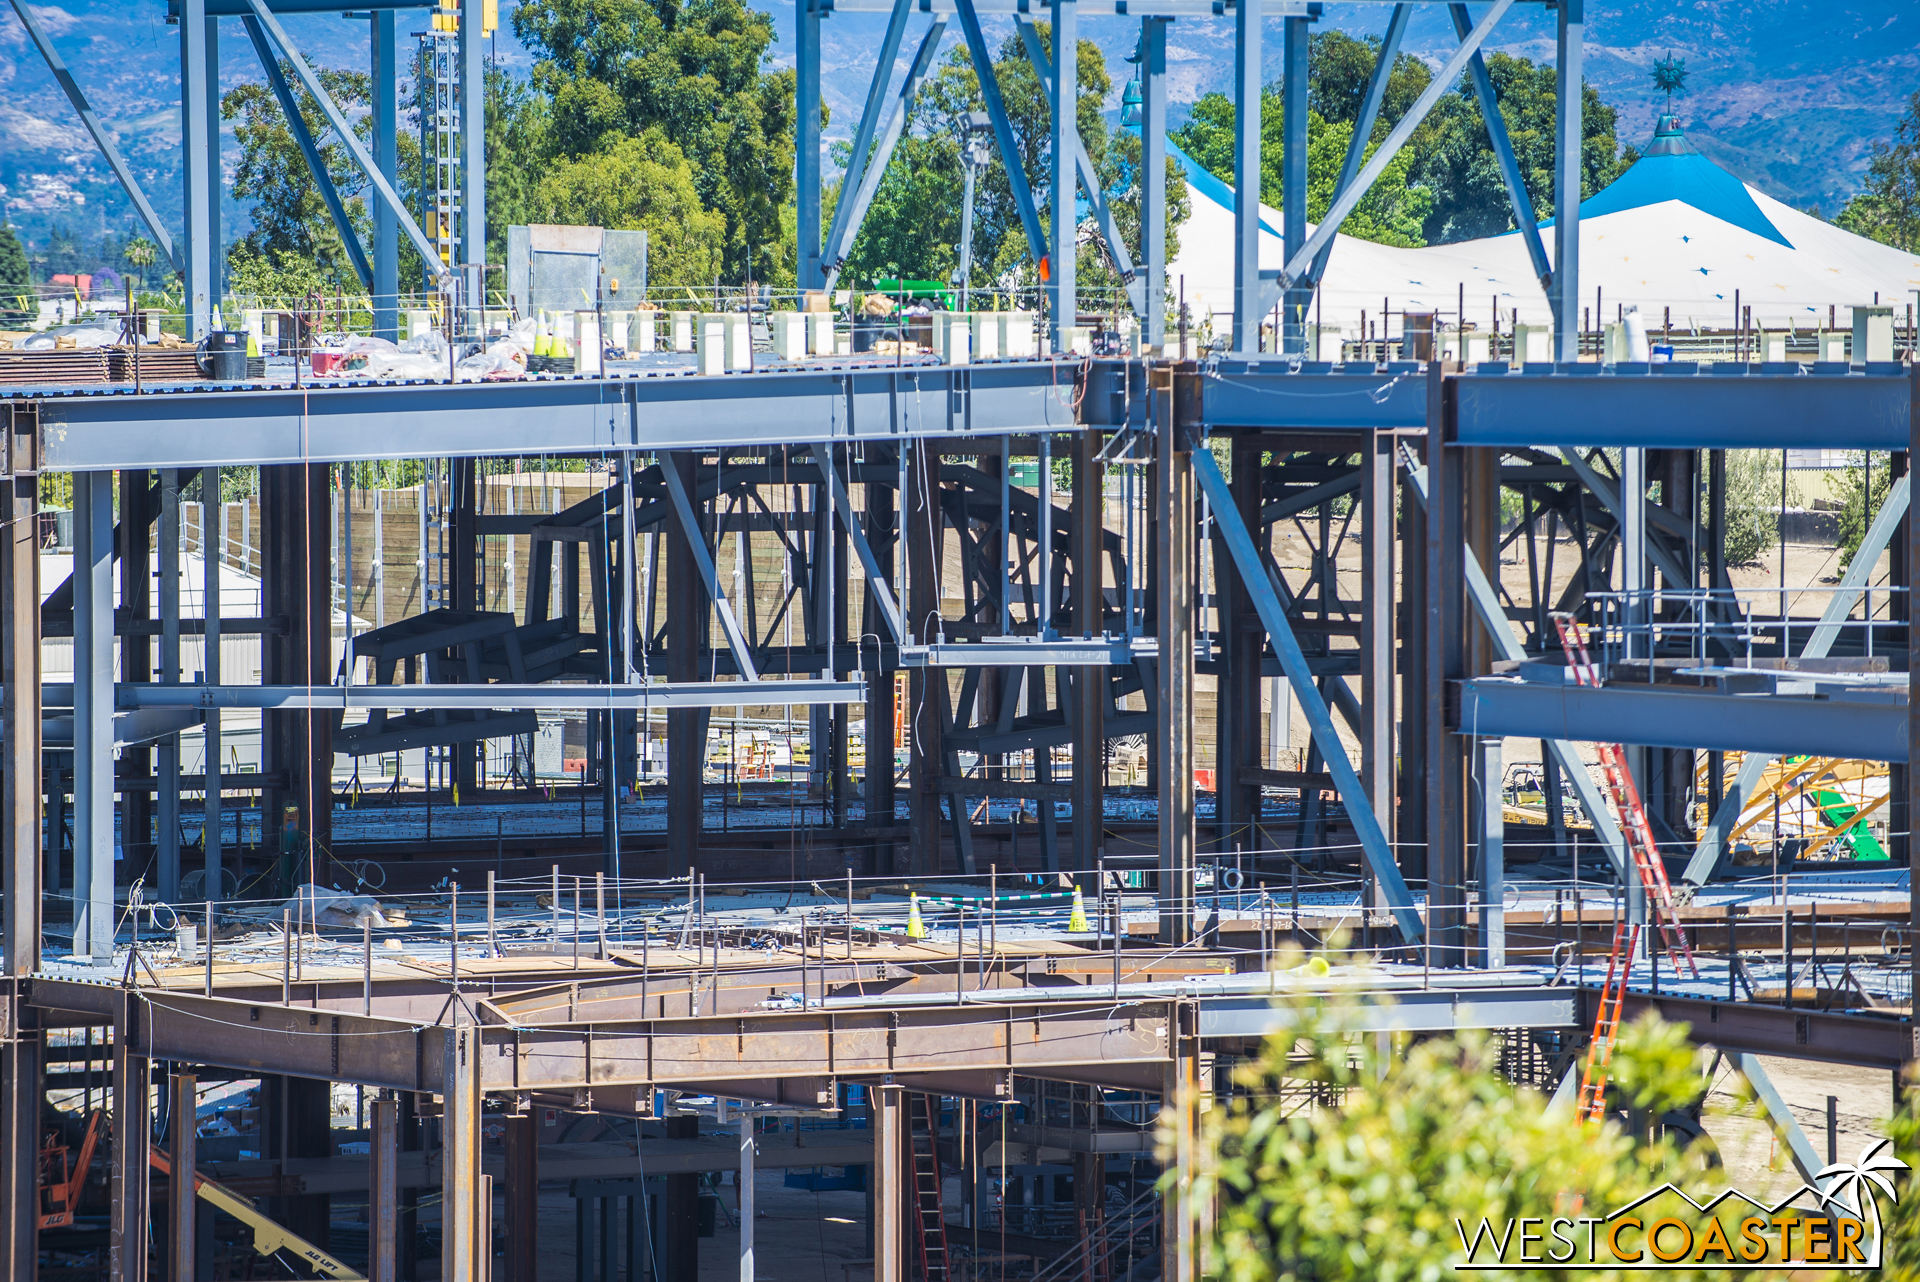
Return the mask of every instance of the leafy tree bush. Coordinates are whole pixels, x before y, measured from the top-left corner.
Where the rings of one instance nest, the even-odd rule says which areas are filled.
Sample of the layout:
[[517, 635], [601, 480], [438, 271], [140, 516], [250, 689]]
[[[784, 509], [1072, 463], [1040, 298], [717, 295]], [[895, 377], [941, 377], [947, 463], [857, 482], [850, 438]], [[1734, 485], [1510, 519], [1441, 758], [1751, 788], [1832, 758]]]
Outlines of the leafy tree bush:
[[1905, 251], [1920, 250], [1920, 91], [1912, 94], [1891, 143], [1875, 143], [1869, 164], [1866, 188], [1847, 203], [1835, 220], [1838, 226]]
[[[1267, 1041], [1261, 1054], [1236, 1070], [1233, 1102], [1204, 1116], [1199, 1171], [1169, 1173], [1169, 1184], [1189, 1179], [1193, 1197], [1218, 1197], [1219, 1208], [1208, 1243], [1209, 1270], [1226, 1282], [1395, 1282], [1449, 1279], [1464, 1254], [1456, 1220], [1473, 1229], [1483, 1217], [1498, 1225], [1510, 1218], [1600, 1215], [1685, 1174], [1689, 1157], [1670, 1140], [1637, 1138], [1611, 1123], [1586, 1127], [1534, 1090], [1514, 1088], [1498, 1071], [1498, 1043], [1480, 1032], [1423, 1041], [1401, 1057], [1381, 1056], [1373, 1038], [1342, 1034], [1307, 1003], [1295, 1003], [1296, 1031]], [[1613, 1061], [1613, 1081], [1620, 1104], [1652, 1117], [1696, 1103], [1704, 1091], [1698, 1050], [1687, 1041], [1686, 1028], [1649, 1017], [1622, 1030]], [[1287, 1108], [1279, 1097], [1311, 1086], [1319, 1101], [1311, 1107]], [[1704, 1269], [1684, 1276], [1725, 1276], [1725, 1270]]]

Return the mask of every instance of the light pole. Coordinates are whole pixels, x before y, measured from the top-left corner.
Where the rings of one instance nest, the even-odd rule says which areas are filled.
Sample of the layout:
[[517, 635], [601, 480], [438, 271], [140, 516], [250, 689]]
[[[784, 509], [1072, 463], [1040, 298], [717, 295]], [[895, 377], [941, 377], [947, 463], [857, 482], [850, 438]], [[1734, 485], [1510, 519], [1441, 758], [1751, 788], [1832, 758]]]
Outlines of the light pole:
[[991, 119], [984, 112], [970, 111], [959, 116], [956, 121], [964, 179], [961, 238], [958, 248], [958, 264], [951, 279], [959, 292], [959, 310], [967, 311], [971, 272], [975, 182], [978, 171], [988, 162], [993, 139]]

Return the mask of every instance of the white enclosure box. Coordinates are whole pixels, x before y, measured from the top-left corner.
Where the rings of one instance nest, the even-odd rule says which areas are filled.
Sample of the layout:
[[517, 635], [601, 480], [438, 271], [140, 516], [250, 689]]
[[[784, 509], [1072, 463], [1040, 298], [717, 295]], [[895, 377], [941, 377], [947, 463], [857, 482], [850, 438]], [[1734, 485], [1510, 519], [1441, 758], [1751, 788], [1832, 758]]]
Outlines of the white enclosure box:
[[1517, 364], [1553, 362], [1554, 358], [1553, 330], [1550, 325], [1524, 324], [1515, 325], [1512, 336], [1513, 348], [1512, 363]]
[[809, 354], [820, 356], [830, 356], [836, 353], [835, 340], [834, 313], [825, 311], [806, 312], [807, 348]]
[[695, 312], [675, 311], [670, 314], [671, 318], [672, 351], [684, 353], [695, 351]]
[[629, 350], [632, 313], [624, 311], [607, 313], [607, 346], [623, 351]]
[[800, 361], [806, 356], [806, 313], [781, 311], [770, 313], [769, 320], [773, 355], [783, 360]]
[[726, 334], [726, 360], [728, 370], [745, 370], [751, 368], [751, 335], [750, 316], [745, 313], [722, 313]]
[[434, 331], [436, 327], [436, 314], [428, 310], [410, 310], [407, 314], [407, 338], [417, 338]]
[[1871, 362], [1888, 362], [1894, 360], [1894, 332], [1893, 307], [1885, 305], [1859, 305], [1852, 309], [1853, 321], [1851, 359], [1856, 364]]
[[575, 335], [575, 373], [597, 375], [603, 373], [603, 345], [599, 331], [600, 319], [595, 312], [579, 312], [573, 318], [573, 327]]
[[1090, 328], [1082, 326], [1070, 326], [1063, 329], [1061, 335], [1061, 354], [1078, 357], [1090, 357], [1092, 353], [1092, 332]]
[[631, 353], [651, 353], [656, 350], [657, 338], [656, 321], [659, 313], [649, 310], [634, 312], [628, 326], [626, 349]]
[[1848, 348], [1849, 335], [1843, 331], [1825, 330], [1818, 333], [1816, 337], [1816, 360], [1822, 362], [1846, 362], [1848, 358]]
[[971, 312], [971, 329], [972, 357], [976, 360], [997, 360], [1002, 355], [1000, 343], [1002, 329], [1001, 314], [992, 312]]
[[1759, 333], [1755, 348], [1755, 358], [1762, 362], [1783, 362], [1787, 360], [1787, 347], [1788, 335], [1786, 331], [1772, 330], [1764, 330]]
[[[705, 375], [717, 375], [726, 371], [726, 331], [725, 318], [718, 314], [703, 314], [697, 319], [696, 366], [699, 373]], [[689, 327], [693, 328], [692, 319], [689, 315]]]
[[1039, 354], [1036, 338], [1035, 314], [1029, 311], [1017, 310], [1000, 314], [1002, 323], [1000, 349], [1003, 356], [1010, 359], [1029, 359]]
[[933, 314], [935, 350], [944, 363], [955, 365], [968, 364], [971, 353], [971, 317], [965, 313], [941, 311]]

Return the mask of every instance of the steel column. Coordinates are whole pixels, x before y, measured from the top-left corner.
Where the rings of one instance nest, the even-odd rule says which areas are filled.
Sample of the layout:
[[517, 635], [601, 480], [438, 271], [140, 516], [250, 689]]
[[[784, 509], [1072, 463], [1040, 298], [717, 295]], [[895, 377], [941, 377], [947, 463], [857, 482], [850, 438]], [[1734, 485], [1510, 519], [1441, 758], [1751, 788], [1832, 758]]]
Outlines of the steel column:
[[1196, 839], [1193, 789], [1194, 687], [1194, 573], [1196, 532], [1190, 413], [1198, 407], [1189, 403], [1198, 397], [1195, 377], [1153, 368], [1153, 411], [1158, 423], [1153, 511], [1157, 514], [1155, 614], [1159, 633], [1154, 729], [1159, 800], [1159, 937], [1164, 944], [1188, 943], [1193, 930]]
[[[796, 23], [796, 116], [797, 284], [802, 291], [824, 289], [825, 281], [821, 260], [822, 165], [821, 152], [821, 13], [814, 0], [801, 0], [795, 5]], [[881, 67], [883, 74], [892, 70], [890, 57]]]
[[1067, 330], [1077, 324], [1076, 235], [1077, 227], [1075, 155], [1078, 142], [1077, 105], [1077, 0], [1051, 0], [1054, 74], [1051, 99], [1051, 209], [1049, 251], [1050, 281], [1049, 295], [1054, 352], [1062, 352], [1067, 344]]
[[873, 1225], [874, 1282], [908, 1282], [905, 1212], [907, 1208], [905, 1131], [908, 1123], [902, 1086], [887, 1084], [869, 1087], [873, 1097], [874, 1164]]
[[[1255, 618], [1251, 590], [1230, 554], [1221, 524], [1216, 520], [1213, 592], [1221, 651], [1216, 688], [1216, 800], [1215, 849], [1223, 854], [1238, 848], [1259, 849], [1263, 844], [1254, 828], [1260, 813], [1262, 790], [1257, 782], [1248, 782], [1243, 772], [1262, 765], [1260, 737], [1261, 675], [1266, 644], [1262, 633], [1240, 625]], [[1231, 489], [1235, 508], [1242, 523], [1259, 538], [1267, 529], [1260, 518], [1263, 451], [1258, 438], [1242, 437], [1233, 440]]]
[[1506, 964], [1506, 939], [1504, 917], [1505, 868], [1504, 863], [1504, 794], [1502, 772], [1502, 739], [1488, 737], [1474, 740], [1475, 808], [1480, 917], [1479, 924], [1480, 946], [1478, 952], [1481, 966], [1498, 969]]
[[464, 1025], [451, 1029], [445, 1039], [445, 1054], [442, 1131], [443, 1146], [442, 1197], [443, 1244], [441, 1277], [449, 1282], [482, 1282], [491, 1276], [490, 1244], [481, 1240], [480, 1229], [487, 1217], [481, 1202], [481, 1141], [480, 1038], [478, 1026]]
[[754, 1186], [756, 1157], [753, 1114], [744, 1112], [738, 1120], [739, 1142], [739, 1165], [737, 1178], [740, 1233], [739, 1252], [739, 1282], [755, 1282], [755, 1207]]
[[1151, 16], [1142, 19], [1140, 45], [1142, 169], [1141, 220], [1141, 259], [1144, 271], [1145, 343], [1150, 350], [1158, 354], [1165, 343], [1166, 247], [1166, 28], [1173, 19]]
[[[38, 468], [39, 438], [37, 411], [19, 406], [5, 416], [7, 511], [0, 565], [0, 731], [5, 761], [0, 797], [4, 807], [5, 972], [10, 979], [29, 975], [41, 968], [43, 801], [42, 796]], [[12, 1028], [0, 1045], [0, 1273], [13, 1278], [32, 1278], [37, 1268], [37, 1220], [40, 1206], [38, 1153], [44, 1097], [42, 1070], [44, 1046], [36, 1012], [21, 1001], [18, 986], [10, 986], [3, 1000], [10, 1004]]]
[[459, 266], [464, 268], [466, 306], [474, 313], [468, 323], [474, 329], [480, 329], [486, 303], [485, 287], [487, 252], [485, 74], [487, 0], [460, 0], [459, 43], [460, 74], [461, 220], [462, 241]]
[[[1307, 237], [1308, 103], [1309, 26], [1312, 18], [1291, 15], [1283, 20], [1283, 129], [1284, 133], [1282, 235], [1288, 255]], [[1281, 302], [1281, 332], [1275, 335], [1275, 349], [1293, 356], [1304, 352], [1304, 318], [1314, 290], [1312, 281], [1290, 282]]]
[[1580, 297], [1579, 236], [1583, 167], [1583, 56], [1584, 0], [1560, 0], [1557, 10], [1557, 32], [1554, 205], [1556, 242], [1551, 297], [1553, 306], [1555, 360], [1562, 362], [1576, 362], [1579, 355]]
[[1451, 684], [1465, 676], [1465, 640], [1462, 616], [1464, 457], [1445, 444], [1443, 402], [1446, 390], [1439, 362], [1432, 362], [1428, 374], [1427, 484], [1423, 607], [1426, 615], [1425, 651], [1418, 657], [1424, 668], [1425, 785], [1429, 939], [1429, 956], [1434, 965], [1464, 966], [1465, 848], [1463, 747], [1451, 732], [1446, 700]]
[[[220, 468], [210, 466], [201, 471], [201, 553], [203, 564], [202, 594], [204, 615], [202, 684], [221, 684], [221, 565], [224, 558], [224, 515], [221, 502]], [[204, 728], [204, 763], [205, 799], [203, 815], [204, 894], [208, 903], [221, 899], [223, 890], [222, 763], [222, 712], [216, 708], [207, 710]]]
[[[1920, 814], [1920, 701], [1909, 696], [1906, 717], [1908, 769], [1904, 770], [1906, 815], [1910, 826]], [[1920, 840], [1915, 840], [1910, 829], [1907, 841], [1910, 891], [1909, 939], [1920, 940]], [[1910, 590], [1907, 594], [1907, 657], [1909, 673], [1920, 673], [1920, 591]], [[1909, 369], [1908, 387], [1910, 411], [1909, 460], [1920, 458], [1920, 364]], [[1912, 519], [1911, 512], [1904, 526], [1906, 536], [1905, 561], [1910, 580], [1914, 566], [1920, 566], [1920, 520]], [[1910, 948], [1911, 992], [1920, 994], [1920, 947]], [[1910, 1021], [1911, 1059], [1920, 1062], [1920, 1020]]]
[[1395, 703], [1395, 580], [1397, 437], [1389, 432], [1369, 432], [1362, 461], [1361, 704], [1364, 714], [1361, 739], [1361, 769], [1363, 788], [1391, 844], [1396, 835], [1394, 724]]
[[[311, 464], [260, 468], [263, 562], [262, 595], [265, 612], [288, 618], [285, 635], [262, 638], [262, 683], [330, 687], [332, 679], [330, 496], [327, 468]], [[287, 893], [314, 876], [313, 857], [331, 845], [332, 717], [308, 707], [267, 713], [261, 718], [265, 770], [285, 772], [286, 786], [263, 792], [263, 828], [280, 842]], [[284, 828], [288, 807], [298, 807], [298, 829]], [[218, 551], [225, 531], [216, 528], [211, 546]]]
[[[1261, 165], [1262, 55], [1262, 4], [1239, 4], [1235, 10], [1234, 98], [1235, 102], [1234, 311], [1232, 351], [1239, 353], [1257, 353], [1265, 297], [1259, 262]], [[1298, 247], [1288, 245], [1289, 254]]]
[[[866, 760], [864, 785], [867, 826], [892, 829], [895, 819], [894, 738], [894, 705], [895, 679], [893, 670], [884, 668], [869, 673], [865, 709]], [[872, 481], [865, 486], [866, 543], [873, 557], [878, 580], [891, 582], [895, 571], [895, 558], [902, 553], [896, 522], [895, 489]], [[866, 597], [866, 615], [862, 627], [863, 634], [879, 632], [881, 613], [878, 592], [869, 592]], [[884, 841], [876, 851], [871, 872], [882, 876], [892, 872], [892, 844]], [[856, 528], [858, 517], [850, 513], [847, 525]], [[904, 639], [905, 625], [901, 620], [898, 639]]]
[[[37, 412], [20, 406], [4, 416], [7, 506], [0, 563], [0, 736], [5, 763], [0, 799], [4, 804], [5, 908], [6, 976], [29, 976], [40, 968], [42, 925], [43, 794], [40, 583], [38, 477], [39, 434]], [[36, 1103], [23, 1143], [37, 1149], [37, 1107]], [[12, 1108], [11, 1084], [0, 1108]], [[0, 1206], [0, 1231], [4, 1231], [8, 1209]], [[37, 1169], [37, 1157], [28, 1169]]]
[[[938, 875], [943, 869], [942, 799], [935, 782], [944, 772], [942, 709], [946, 702], [933, 683], [948, 680], [943, 669], [915, 668], [909, 672], [908, 732], [909, 748], [909, 874]], [[909, 639], [921, 643], [931, 642], [943, 631], [939, 577], [945, 526], [939, 496], [939, 446], [916, 441], [911, 447], [908, 493], [903, 504], [908, 609], [906, 625]], [[966, 821], [962, 798], [954, 798], [955, 825]]]
[[[375, 1099], [371, 1105], [369, 1202], [370, 1206], [368, 1282], [399, 1282], [399, 1227], [398, 1170], [400, 1153], [399, 1136], [399, 1103], [392, 1098]], [[509, 1272], [509, 1282], [527, 1282], [533, 1275]], [[509, 1260], [518, 1259], [512, 1252], [513, 1222], [509, 1220]], [[533, 1242], [533, 1226], [527, 1226], [527, 1241]]]
[[192, 1282], [198, 1276], [196, 1231], [198, 1219], [196, 1188], [197, 1152], [197, 1078], [188, 1074], [176, 1074], [171, 1077], [172, 1095], [169, 1105], [170, 1135], [170, 1163], [167, 1243], [169, 1262], [167, 1273], [168, 1282]]
[[206, 15], [206, 0], [182, 0], [180, 18], [180, 60], [184, 229], [179, 257], [184, 273], [187, 338], [202, 338], [209, 328], [212, 308], [217, 302], [213, 265], [217, 239], [218, 211], [209, 204], [216, 142], [208, 123], [218, 106], [208, 43], [211, 25]]
[[147, 1279], [150, 1181], [149, 1156], [151, 1117], [150, 1094], [151, 1061], [145, 1053], [144, 1002], [130, 992], [120, 998], [114, 1025], [113, 1066], [113, 1157], [109, 1168], [110, 1202], [108, 1279], [112, 1282], [143, 1282]]
[[[674, 873], [699, 867], [706, 716], [698, 709], [671, 709], [668, 713], [668, 866]], [[699, 657], [709, 631], [710, 610], [703, 608], [700, 583], [701, 568], [694, 541], [701, 537], [697, 523], [665, 522], [668, 548], [666, 602], [667, 664], [669, 681], [693, 681], [699, 674]], [[658, 462], [663, 476], [671, 471], [683, 493], [694, 489], [695, 461], [689, 453], [663, 454]]]
[[1193, 1009], [1176, 1007], [1170, 1013], [1168, 1033], [1171, 1054], [1164, 1070], [1162, 1094], [1162, 1126], [1171, 1133], [1169, 1169], [1175, 1173], [1175, 1185], [1162, 1196], [1161, 1275], [1164, 1282], [1197, 1282], [1201, 1275], [1200, 1243], [1197, 1235], [1198, 1200], [1191, 1184], [1201, 1158], [1200, 1116], [1201, 1097], [1199, 1040], [1193, 1034]]
[[[390, 186], [398, 187], [399, 76], [402, 59], [394, 9], [375, 9], [370, 12], [371, 68], [372, 154], [375, 166]], [[391, 209], [384, 202], [368, 201], [372, 222], [372, 249], [374, 336], [398, 340], [399, 252], [399, 228]]]
[[114, 913], [113, 685], [114, 681], [112, 498], [112, 473], [75, 473], [73, 477], [74, 531], [74, 812], [75, 861], [73, 893], [75, 957], [90, 956], [97, 965], [113, 961]]
[[[177, 686], [180, 676], [180, 473], [174, 469], [160, 471], [160, 507], [156, 533], [161, 640], [158, 682]], [[174, 732], [160, 741], [157, 751], [157, 783], [156, 808], [158, 880], [160, 897], [170, 904], [179, 902], [179, 887], [182, 874], [179, 819], [180, 735]]]
[[[1106, 736], [1104, 719], [1109, 675], [1105, 667], [1082, 667], [1071, 670], [1073, 744], [1071, 868], [1087, 872], [1097, 867], [1103, 842]], [[1072, 545], [1074, 584], [1073, 618], [1076, 630], [1083, 637], [1102, 635], [1106, 632], [1105, 610], [1104, 487], [1105, 470], [1099, 460], [1102, 434], [1095, 429], [1076, 433], [1073, 439], [1073, 480]], [[1066, 670], [1055, 668], [1056, 682]]]

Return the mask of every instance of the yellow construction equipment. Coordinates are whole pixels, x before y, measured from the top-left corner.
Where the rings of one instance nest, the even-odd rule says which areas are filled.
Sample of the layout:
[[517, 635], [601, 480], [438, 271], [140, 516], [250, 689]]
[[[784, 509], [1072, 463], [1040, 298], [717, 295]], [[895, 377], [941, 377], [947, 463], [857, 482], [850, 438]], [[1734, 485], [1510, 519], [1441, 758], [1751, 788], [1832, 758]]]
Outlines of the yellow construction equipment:
[[[323, 1277], [348, 1282], [364, 1282], [364, 1275], [349, 1268], [255, 1209], [251, 1200], [196, 1172], [193, 1176], [195, 1195], [251, 1227], [253, 1251], [262, 1256], [271, 1257], [281, 1252], [298, 1259]], [[150, 1166], [172, 1177], [172, 1164], [167, 1152], [156, 1146], [150, 1149]]]

